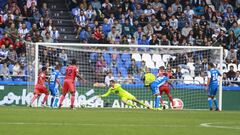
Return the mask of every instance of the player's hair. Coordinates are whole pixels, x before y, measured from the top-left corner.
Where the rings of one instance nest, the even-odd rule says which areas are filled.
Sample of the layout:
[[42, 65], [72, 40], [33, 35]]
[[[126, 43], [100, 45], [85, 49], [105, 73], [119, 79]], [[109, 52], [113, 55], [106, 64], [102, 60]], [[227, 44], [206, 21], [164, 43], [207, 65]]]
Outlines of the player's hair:
[[59, 65], [58, 63], [55, 68], [55, 69], [59, 70], [61, 67], [60, 63]]
[[164, 66], [161, 66], [158, 68], [164, 70], [165, 69]]
[[209, 66], [212, 68], [216, 67], [215, 66], [213, 63], [209, 63]]
[[47, 69], [48, 68], [44, 66], [43, 68], [42, 66], [42, 71], [46, 71]]
[[76, 59], [72, 59], [72, 64], [71, 62], [72, 65], [76, 65], [77, 63]]
[[110, 80], [110, 83], [115, 83], [115, 80], [111, 79], [113, 80]]

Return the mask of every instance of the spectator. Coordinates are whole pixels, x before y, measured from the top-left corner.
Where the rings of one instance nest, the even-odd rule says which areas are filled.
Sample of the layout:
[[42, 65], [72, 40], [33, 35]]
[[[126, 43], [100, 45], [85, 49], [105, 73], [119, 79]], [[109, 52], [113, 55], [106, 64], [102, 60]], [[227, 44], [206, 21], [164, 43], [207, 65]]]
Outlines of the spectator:
[[68, 58], [67, 54], [66, 54], [64, 49], [62, 49], [62, 50], [59, 54], [59, 60], [62, 65], [66, 66], [67, 60], [68, 62]]
[[7, 54], [7, 59], [9, 64], [13, 64], [17, 62], [17, 54], [13, 47], [13, 45], [10, 45], [9, 47], [8, 56]]
[[223, 83], [222, 81], [223, 85], [224, 86], [230, 86], [231, 85], [231, 81], [230, 80], [227, 76], [227, 73], [223, 73], [223, 78], [222, 79]]
[[240, 43], [238, 46], [237, 56], [238, 64], [240, 64]]
[[27, 67], [27, 62], [26, 53], [22, 52], [24, 53], [21, 53], [21, 54], [17, 61], [21, 64], [20, 65], [25, 67], [26, 65]]
[[54, 25], [51, 32], [50, 30], [50, 35], [53, 40], [54, 44], [55, 43], [59, 42], [60, 36], [59, 32], [55, 26]]
[[237, 64], [237, 55], [234, 49], [235, 48], [231, 48], [231, 49], [228, 53], [226, 60], [227, 63], [233, 63]]
[[124, 83], [127, 84], [134, 84], [135, 83], [134, 78], [131, 73], [128, 73], [125, 79]]
[[7, 63], [4, 63], [2, 68], [0, 70], [0, 77], [1, 79], [8, 78], [10, 77], [9, 70], [8, 66], [7, 68]]
[[13, 68], [13, 74], [11, 75], [16, 76], [23, 76], [24, 74], [23, 70], [19, 62], [16, 62]]
[[156, 35], [154, 34], [153, 33], [152, 38], [149, 42], [149, 45], [160, 45], [160, 41]]
[[235, 85], [236, 84], [238, 86], [240, 86], [240, 71], [237, 71], [236, 74], [235, 78], [233, 80]]
[[123, 77], [122, 76], [121, 72], [118, 72], [116, 79], [116, 81], [120, 84], [124, 83], [125, 81]]
[[144, 32], [142, 31], [142, 27], [138, 27], [136, 32], [135, 32], [133, 36], [134, 36], [134, 37], [137, 41], [141, 40], [143, 35], [144, 35]]
[[107, 38], [109, 43], [113, 44], [115, 41], [117, 37], [118, 39], [122, 37], [121, 36], [120, 33], [116, 31], [116, 27], [114, 25], [111, 30], [108, 34]]
[[2, 64], [6, 62], [7, 62], [8, 51], [7, 50], [5, 47], [5, 45], [2, 45], [0, 51], [0, 64]]
[[131, 62], [131, 64], [129, 68], [128, 69], [128, 73], [134, 75], [138, 75], [139, 73], [139, 68], [137, 67], [135, 59], [132, 59]]
[[134, 14], [136, 18], [139, 18], [143, 13], [143, 11], [141, 7], [141, 4], [137, 4], [136, 7], [135, 11], [134, 9]]
[[100, 10], [101, 8], [101, 2], [100, 4], [99, 0], [93, 0], [91, 3], [92, 7], [97, 10]]
[[168, 39], [166, 35], [162, 35], [162, 39], [160, 41], [160, 45], [170, 45], [170, 41]]
[[181, 68], [179, 66], [175, 69], [177, 70], [173, 73], [173, 78], [176, 79], [182, 79], [182, 75], [183, 75], [181, 71]]
[[114, 80], [114, 78], [112, 74], [112, 72], [108, 72], [105, 78], [105, 84], [108, 88], [110, 85], [110, 80]]
[[26, 34], [30, 32], [29, 31], [27, 28], [25, 23], [23, 23], [18, 29], [18, 34], [20, 35], [21, 39], [24, 39]]
[[232, 66], [230, 66], [230, 69], [227, 73], [227, 78], [231, 80], [231, 81], [235, 79], [234, 78], [236, 77], [236, 72], [234, 71], [234, 67]]

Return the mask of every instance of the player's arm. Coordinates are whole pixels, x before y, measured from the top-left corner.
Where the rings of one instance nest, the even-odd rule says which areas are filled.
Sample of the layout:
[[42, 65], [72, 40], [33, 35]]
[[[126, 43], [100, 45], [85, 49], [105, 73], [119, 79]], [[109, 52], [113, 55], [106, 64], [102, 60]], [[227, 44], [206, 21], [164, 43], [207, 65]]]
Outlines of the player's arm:
[[172, 83], [170, 83], [172, 82], [168, 80], [167, 83], [173, 88], [171, 89], [175, 89]]
[[211, 74], [209, 70], [208, 73], [208, 77], [206, 86], [205, 90], [207, 91], [210, 83], [211, 78]]
[[83, 75], [79, 73], [78, 74], [77, 72], [77, 77], [85, 83], [88, 81], [83, 77]]
[[107, 92], [105, 94], [101, 95], [98, 96], [100, 97], [106, 97], [110, 95], [111, 93], [111, 89], [113, 88], [109, 88]]

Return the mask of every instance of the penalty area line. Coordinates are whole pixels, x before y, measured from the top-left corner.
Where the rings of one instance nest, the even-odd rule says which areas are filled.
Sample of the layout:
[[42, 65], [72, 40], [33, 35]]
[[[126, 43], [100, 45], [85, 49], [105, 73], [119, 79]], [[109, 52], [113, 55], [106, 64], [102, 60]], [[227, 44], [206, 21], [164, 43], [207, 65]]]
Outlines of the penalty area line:
[[[227, 129], [233, 129], [240, 130], [240, 127], [226, 126], [215, 125], [214, 123], [203, 123], [199, 125], [202, 127], [210, 128], [214, 128]], [[216, 124], [217, 124], [217, 123], [216, 122]]]

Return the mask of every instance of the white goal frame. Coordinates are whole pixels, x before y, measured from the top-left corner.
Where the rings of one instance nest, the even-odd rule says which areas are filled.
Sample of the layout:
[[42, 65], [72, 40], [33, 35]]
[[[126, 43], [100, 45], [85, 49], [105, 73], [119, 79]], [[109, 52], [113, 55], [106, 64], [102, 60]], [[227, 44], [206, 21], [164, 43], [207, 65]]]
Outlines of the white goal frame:
[[[35, 45], [35, 76], [34, 81], [35, 79], [35, 85], [37, 80], [38, 74], [39, 57], [38, 59], [39, 51], [39, 45], [50, 46], [54, 45], [55, 46], [59, 46], [60, 49], [62, 47], [60, 46], [69, 47], [80, 47], [78, 46], [85, 47], [115, 47], [119, 48], [123, 47], [140, 48], [158, 48], [162, 48], [183, 49], [185, 48], [190, 49], [196, 49], [213, 50], [220, 50], [220, 56], [219, 61], [220, 59], [219, 67], [220, 73], [224, 73], [221, 71], [223, 71], [222, 67], [223, 63], [223, 47], [212, 47], [188, 46], [170, 46], [160, 45], [156, 46], [146, 45], [140, 45], [142, 46], [137, 45], [117, 44], [91, 44], [73, 43], [49, 43], [39, 42], [35, 43], [29, 43]], [[220, 77], [219, 80], [219, 91], [218, 95], [219, 95], [218, 99], [219, 103], [219, 110], [222, 110], [222, 77]]]

